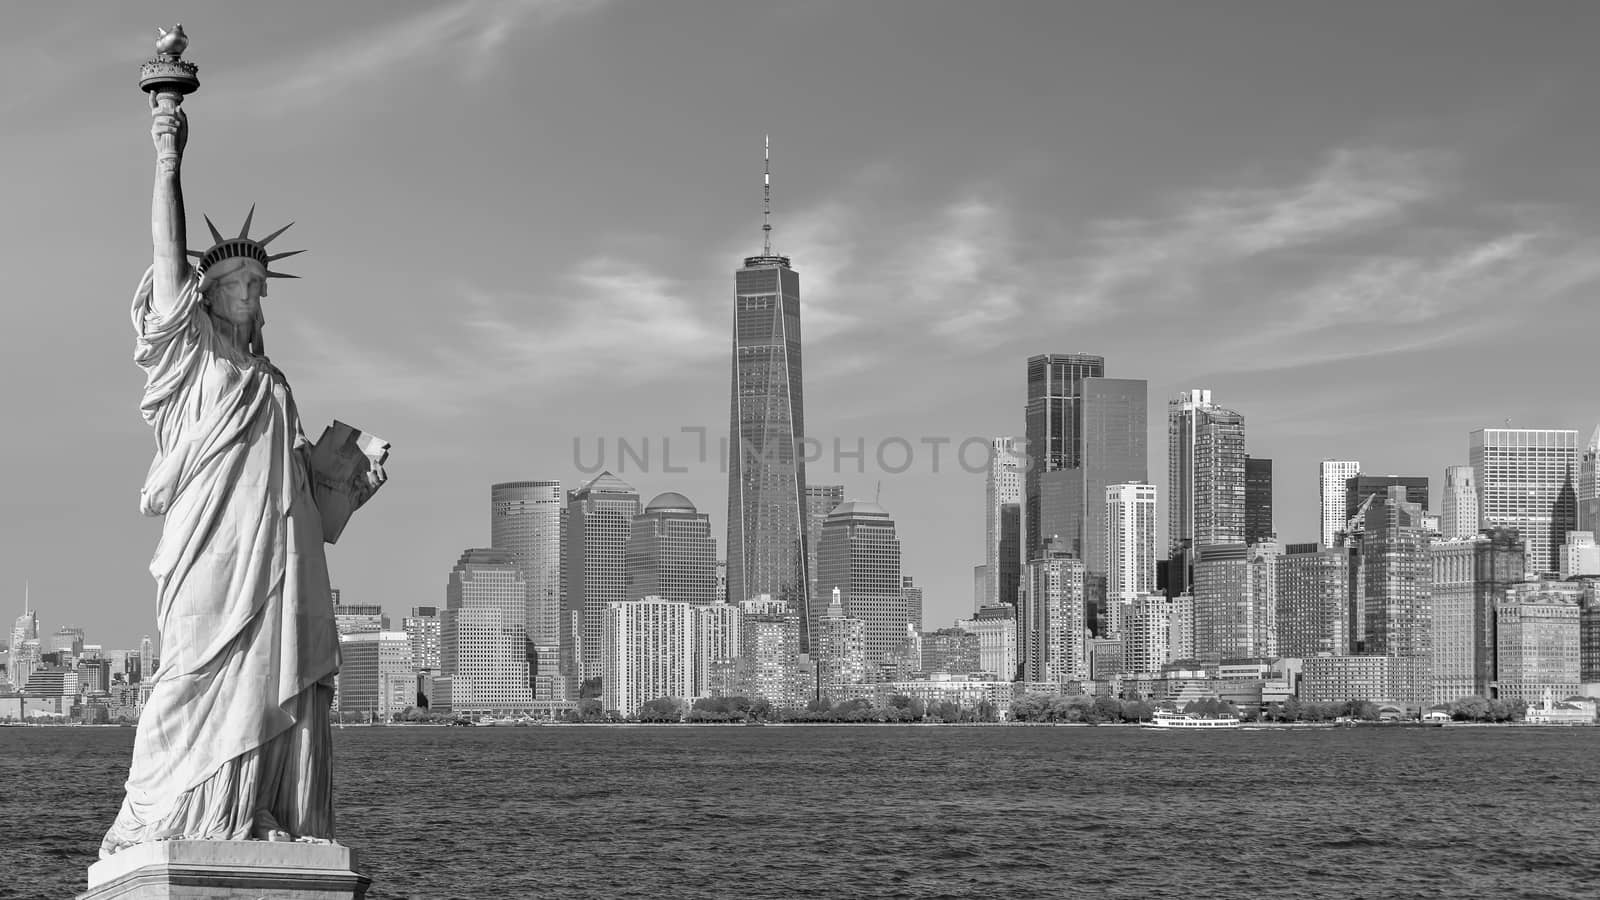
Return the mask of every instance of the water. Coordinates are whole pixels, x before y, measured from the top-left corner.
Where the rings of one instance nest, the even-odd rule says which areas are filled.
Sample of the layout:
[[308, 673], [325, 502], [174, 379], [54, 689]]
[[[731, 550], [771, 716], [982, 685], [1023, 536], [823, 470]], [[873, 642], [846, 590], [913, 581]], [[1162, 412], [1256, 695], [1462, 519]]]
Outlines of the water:
[[[935, 727], [647, 727], [353, 728], [336, 732], [340, 840], [358, 849], [374, 882], [369, 898], [1025, 897], [1592, 897], [1600, 894], [1600, 871], [1587, 861], [1600, 841], [1595, 798], [1600, 782], [1600, 729], [1460, 728], [1405, 730], [1346, 729], [1192, 734], [1117, 728]], [[66, 898], [84, 889], [84, 874], [119, 801], [133, 737], [132, 729], [0, 728], [0, 898]]]

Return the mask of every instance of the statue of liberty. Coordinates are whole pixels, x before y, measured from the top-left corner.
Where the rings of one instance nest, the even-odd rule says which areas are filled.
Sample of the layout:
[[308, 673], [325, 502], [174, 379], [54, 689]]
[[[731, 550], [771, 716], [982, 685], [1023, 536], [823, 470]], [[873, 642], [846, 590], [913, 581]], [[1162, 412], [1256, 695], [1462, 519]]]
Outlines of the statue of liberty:
[[[274, 273], [267, 246], [284, 228], [258, 240], [249, 236], [253, 207], [237, 237], [224, 237], [207, 218], [214, 244], [205, 252], [189, 252], [179, 170], [189, 131], [180, 96], [198, 87], [193, 64], [179, 60], [186, 41], [179, 26], [157, 45], [163, 55], [145, 65], [157, 154], [152, 213], [153, 261], [133, 296], [134, 359], [147, 376], [140, 411], [155, 433], [156, 453], [141, 492], [141, 512], [165, 519], [151, 567], [157, 585], [161, 664], [140, 719], [124, 801], [100, 848], [102, 859], [132, 845], [169, 840], [333, 841], [330, 707], [340, 654], [324, 548], [328, 510], [317, 507], [327, 476], [301, 426], [288, 381], [264, 354], [262, 302]], [[380, 458], [372, 457], [348, 483], [349, 509], [365, 501], [385, 480]]]

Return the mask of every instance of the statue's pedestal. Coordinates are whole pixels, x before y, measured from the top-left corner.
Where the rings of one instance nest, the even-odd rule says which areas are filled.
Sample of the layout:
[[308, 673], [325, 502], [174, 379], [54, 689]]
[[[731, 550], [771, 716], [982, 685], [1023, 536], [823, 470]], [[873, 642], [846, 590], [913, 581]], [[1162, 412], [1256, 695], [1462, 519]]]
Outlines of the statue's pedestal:
[[254, 841], [164, 841], [131, 846], [88, 867], [88, 891], [77, 900], [261, 900], [363, 900], [371, 879], [357, 871], [354, 851], [341, 845]]

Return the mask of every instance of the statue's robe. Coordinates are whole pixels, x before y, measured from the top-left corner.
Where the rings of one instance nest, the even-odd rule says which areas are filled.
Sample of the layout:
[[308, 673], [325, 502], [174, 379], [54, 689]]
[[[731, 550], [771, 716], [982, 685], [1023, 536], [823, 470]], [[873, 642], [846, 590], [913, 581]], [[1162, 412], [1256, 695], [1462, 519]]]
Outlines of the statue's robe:
[[135, 360], [147, 373], [141, 413], [154, 430], [158, 450], [141, 493], [142, 513], [164, 517], [162, 536], [150, 567], [157, 584], [161, 661], [139, 722], [125, 800], [101, 847], [102, 858], [137, 842], [184, 839], [247, 839], [273, 827], [297, 835], [332, 839], [330, 704], [339, 651], [320, 521], [309, 482], [308, 446], [284, 375], [265, 359], [239, 351], [219, 334], [190, 275], [175, 309], [163, 316], [151, 306], [152, 274], [147, 271], [135, 295], [131, 317], [137, 334]]

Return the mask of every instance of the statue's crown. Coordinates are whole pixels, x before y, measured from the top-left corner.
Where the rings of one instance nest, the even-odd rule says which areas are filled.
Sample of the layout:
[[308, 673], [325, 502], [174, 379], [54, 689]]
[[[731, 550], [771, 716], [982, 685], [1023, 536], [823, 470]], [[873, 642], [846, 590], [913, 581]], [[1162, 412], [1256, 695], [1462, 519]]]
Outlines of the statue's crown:
[[202, 277], [211, 266], [226, 259], [240, 258], [253, 259], [265, 269], [267, 278], [297, 278], [298, 276], [270, 271], [270, 263], [305, 251], [301, 250], [290, 251], [269, 255], [265, 249], [269, 243], [293, 225], [293, 221], [258, 241], [248, 237], [255, 206], [251, 206], [238, 236], [225, 239], [208, 217], [204, 217], [215, 243], [211, 248], [203, 252], [190, 250], [187, 254], [197, 258], [196, 271]]

